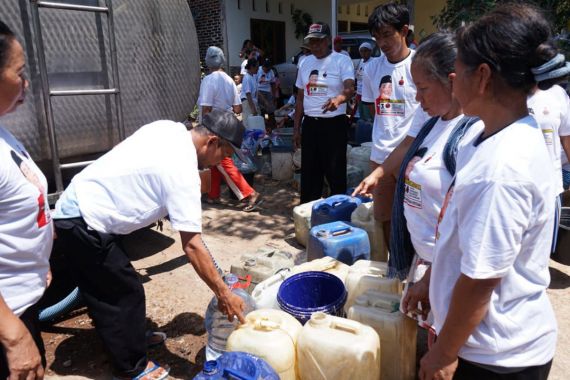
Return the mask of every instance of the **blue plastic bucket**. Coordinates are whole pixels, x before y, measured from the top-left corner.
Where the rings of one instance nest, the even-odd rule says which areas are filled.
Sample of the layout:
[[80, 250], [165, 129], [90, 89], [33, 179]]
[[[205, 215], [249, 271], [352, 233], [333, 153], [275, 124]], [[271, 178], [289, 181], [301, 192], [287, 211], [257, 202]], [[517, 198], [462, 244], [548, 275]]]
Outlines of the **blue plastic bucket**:
[[204, 362], [203, 371], [194, 377], [193, 380], [223, 380], [228, 379], [251, 380], [265, 379], [266, 380], [279, 380], [279, 376], [269, 364], [262, 359], [249, 353], [241, 352], [226, 352], [216, 360]]
[[347, 291], [342, 281], [336, 276], [326, 272], [310, 271], [296, 274], [286, 279], [280, 286], [277, 296], [277, 300], [282, 310], [293, 316], [303, 324], [306, 323], [314, 312], [322, 312], [337, 316], [343, 316], [343, 307], [347, 298]]

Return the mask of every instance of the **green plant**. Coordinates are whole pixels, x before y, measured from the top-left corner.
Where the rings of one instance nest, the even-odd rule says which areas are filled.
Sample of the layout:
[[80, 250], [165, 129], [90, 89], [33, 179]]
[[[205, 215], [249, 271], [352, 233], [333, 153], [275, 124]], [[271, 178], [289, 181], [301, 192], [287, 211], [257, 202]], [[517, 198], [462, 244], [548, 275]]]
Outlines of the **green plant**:
[[305, 12], [300, 9], [294, 9], [292, 16], [292, 20], [295, 27], [295, 35], [297, 39], [301, 38], [306, 35], [309, 27], [313, 22], [312, 16]]

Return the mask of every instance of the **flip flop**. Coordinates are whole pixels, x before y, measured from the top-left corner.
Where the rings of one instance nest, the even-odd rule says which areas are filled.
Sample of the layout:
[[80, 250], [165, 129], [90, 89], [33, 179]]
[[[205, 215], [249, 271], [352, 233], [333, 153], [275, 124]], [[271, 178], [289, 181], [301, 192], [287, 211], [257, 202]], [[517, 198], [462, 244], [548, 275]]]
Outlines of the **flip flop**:
[[[135, 377], [129, 380], [166, 380], [169, 376], [170, 368], [167, 366], [162, 366], [152, 360], [148, 362], [153, 365], [147, 368], [142, 372]], [[124, 379], [113, 376], [113, 380], [122, 380]], [[161, 371], [162, 372], [159, 376], [158, 373]]]
[[265, 201], [259, 197], [253, 204], [249, 204], [242, 209], [245, 212], [251, 212], [259, 209], [259, 206]]
[[146, 338], [147, 349], [148, 348], [152, 348], [160, 345], [164, 343], [167, 338], [167, 336], [165, 333], [157, 331], [147, 330], [145, 334]]

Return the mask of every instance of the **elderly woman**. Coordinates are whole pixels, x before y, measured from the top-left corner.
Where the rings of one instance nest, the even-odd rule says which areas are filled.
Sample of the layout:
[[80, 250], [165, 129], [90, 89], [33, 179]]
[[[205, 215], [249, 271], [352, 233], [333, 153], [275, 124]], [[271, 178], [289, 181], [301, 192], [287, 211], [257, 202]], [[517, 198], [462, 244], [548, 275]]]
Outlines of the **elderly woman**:
[[[47, 185], [46, 178], [34, 163], [25, 148], [6, 130], [0, 127], [0, 235], [0, 378], [27, 379], [43, 379], [45, 362], [44, 349], [38, 324], [38, 312], [35, 305], [46, 289], [49, 269], [49, 260], [53, 239], [53, 230], [47, 200]], [[14, 110], [23, 102], [25, 90], [28, 84], [24, 75], [25, 67], [25, 60], [23, 48], [9, 27], [0, 21], [0, 117]]]

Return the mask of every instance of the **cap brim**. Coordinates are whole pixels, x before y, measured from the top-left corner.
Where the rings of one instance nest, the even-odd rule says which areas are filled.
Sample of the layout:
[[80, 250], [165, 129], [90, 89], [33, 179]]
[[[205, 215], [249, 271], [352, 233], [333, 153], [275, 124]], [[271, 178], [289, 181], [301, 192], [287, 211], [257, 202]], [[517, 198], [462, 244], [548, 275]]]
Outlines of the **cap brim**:
[[245, 163], [248, 163], [248, 159], [246, 155], [244, 154], [242, 150], [235, 145], [233, 143], [229, 142], [232, 147], [234, 151], [234, 152], [241, 161]]
[[305, 40], [313, 38], [322, 39], [328, 36], [327, 34], [317, 33], [311, 33], [313, 34], [308, 34], [308, 35], [304, 37], [304, 41]]

